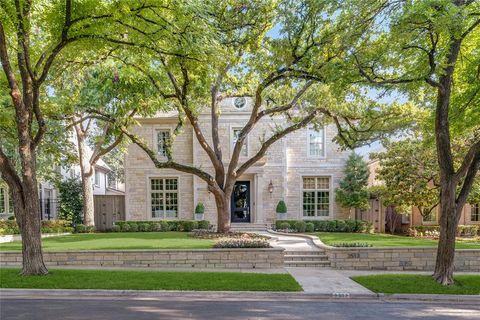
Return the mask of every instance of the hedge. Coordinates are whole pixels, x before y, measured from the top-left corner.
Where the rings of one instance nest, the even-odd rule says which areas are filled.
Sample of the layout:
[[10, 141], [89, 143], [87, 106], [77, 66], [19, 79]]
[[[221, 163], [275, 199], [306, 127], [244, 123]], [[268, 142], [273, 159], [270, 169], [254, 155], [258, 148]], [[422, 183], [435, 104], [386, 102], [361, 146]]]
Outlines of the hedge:
[[[287, 229], [290, 231], [301, 232], [305, 232], [305, 228], [309, 232], [315, 231], [324, 232], [349, 232], [360, 233], [373, 232], [373, 224], [367, 221], [361, 220], [276, 220], [276, 230], [283, 230]], [[311, 229], [313, 224], [313, 230]]]
[[[62, 233], [73, 232], [74, 230], [67, 221], [63, 220], [41, 220], [41, 233]], [[0, 235], [17, 234], [21, 233], [15, 220], [0, 220]]]
[[[437, 225], [424, 225], [422, 226], [416, 226], [412, 227], [409, 229], [409, 233], [413, 236], [417, 236], [417, 235], [421, 236], [426, 233], [439, 233], [441, 228]], [[468, 237], [473, 236], [480, 235], [480, 225], [458, 225], [457, 230], [457, 236], [466, 236]]]
[[198, 229], [209, 229], [209, 221], [205, 220], [198, 221], [192, 220], [162, 220], [160, 221], [116, 221], [114, 226], [111, 231], [116, 232], [120, 231], [125, 232], [136, 232], [165, 231], [180, 231], [189, 232]]

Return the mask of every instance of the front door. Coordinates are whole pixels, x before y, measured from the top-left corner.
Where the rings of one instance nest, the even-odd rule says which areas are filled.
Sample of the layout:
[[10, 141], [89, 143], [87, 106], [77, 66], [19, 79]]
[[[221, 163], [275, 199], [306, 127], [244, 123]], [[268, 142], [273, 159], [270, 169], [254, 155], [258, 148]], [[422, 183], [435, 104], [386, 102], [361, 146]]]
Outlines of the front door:
[[250, 223], [250, 181], [237, 181], [234, 186], [231, 198], [231, 222]]

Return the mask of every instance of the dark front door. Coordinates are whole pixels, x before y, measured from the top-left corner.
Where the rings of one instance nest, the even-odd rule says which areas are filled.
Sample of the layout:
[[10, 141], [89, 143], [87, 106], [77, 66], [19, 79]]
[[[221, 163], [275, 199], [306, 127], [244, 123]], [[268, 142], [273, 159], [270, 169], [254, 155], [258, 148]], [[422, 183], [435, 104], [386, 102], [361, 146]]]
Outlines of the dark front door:
[[231, 222], [237, 222], [250, 223], [250, 181], [237, 181], [234, 187], [231, 198]]

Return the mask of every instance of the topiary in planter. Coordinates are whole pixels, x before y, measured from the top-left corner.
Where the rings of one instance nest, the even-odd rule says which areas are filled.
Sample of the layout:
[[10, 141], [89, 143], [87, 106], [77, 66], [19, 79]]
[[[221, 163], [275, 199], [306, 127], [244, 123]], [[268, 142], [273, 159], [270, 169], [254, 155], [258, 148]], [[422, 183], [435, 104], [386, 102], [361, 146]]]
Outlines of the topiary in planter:
[[277, 218], [278, 220], [282, 220], [286, 218], [287, 208], [287, 207], [284, 201], [282, 200], [280, 200], [277, 205], [276, 210]]
[[199, 202], [196, 206], [195, 211], [195, 218], [197, 221], [202, 220], [204, 220], [204, 216], [205, 208], [203, 203]]

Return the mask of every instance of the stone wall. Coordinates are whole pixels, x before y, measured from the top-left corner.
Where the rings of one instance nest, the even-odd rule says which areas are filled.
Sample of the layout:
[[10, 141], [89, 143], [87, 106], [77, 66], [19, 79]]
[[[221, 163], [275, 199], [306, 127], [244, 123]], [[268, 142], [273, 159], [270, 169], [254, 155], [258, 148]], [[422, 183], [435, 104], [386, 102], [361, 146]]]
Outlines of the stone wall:
[[[273, 248], [266, 249], [216, 249], [194, 250], [135, 250], [113, 251], [109, 250], [95, 251], [44, 252], [44, 260], [47, 266], [83, 266], [106, 267], [140, 267], [163, 268], [195, 268], [218, 269], [260, 269], [283, 268], [284, 262], [283, 249]], [[21, 252], [15, 251], [4, 251], [0, 253], [0, 266], [20, 266], [22, 262], [22, 257]]]
[[[333, 268], [342, 269], [367, 270], [398, 270], [433, 271], [435, 266], [436, 248], [427, 248], [423, 247], [413, 248], [337, 248], [327, 247], [325, 250]], [[456, 250], [455, 259], [455, 271], [480, 272], [480, 250], [466, 250]]]

